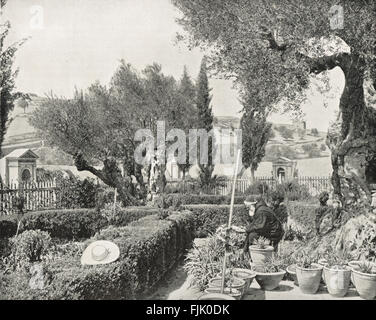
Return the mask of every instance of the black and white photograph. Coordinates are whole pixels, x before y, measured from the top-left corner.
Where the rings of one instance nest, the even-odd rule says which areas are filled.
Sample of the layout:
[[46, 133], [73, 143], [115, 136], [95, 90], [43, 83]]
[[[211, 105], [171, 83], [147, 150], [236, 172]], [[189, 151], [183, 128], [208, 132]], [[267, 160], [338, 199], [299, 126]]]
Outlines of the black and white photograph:
[[135, 310], [146, 319], [198, 318], [203, 315], [211, 319], [238, 319], [234, 303], [257, 309], [256, 301], [319, 300], [355, 301], [376, 300], [376, 0], [0, 0], [0, 301], [50, 300], [113, 300], [143, 302]]

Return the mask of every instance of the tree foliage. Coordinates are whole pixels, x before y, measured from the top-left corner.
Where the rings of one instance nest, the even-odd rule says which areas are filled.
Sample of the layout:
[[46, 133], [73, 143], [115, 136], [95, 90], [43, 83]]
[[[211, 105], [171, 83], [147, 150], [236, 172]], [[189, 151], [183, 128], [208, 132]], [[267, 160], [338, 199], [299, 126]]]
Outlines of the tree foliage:
[[[9, 121], [9, 114], [14, 108], [14, 103], [22, 94], [15, 91], [15, 81], [18, 71], [13, 66], [16, 52], [25, 40], [22, 40], [8, 46], [6, 44], [6, 39], [10, 31], [11, 25], [9, 21], [1, 21], [0, 24], [0, 158], [2, 153], [2, 146]], [[3, 10], [8, 0], [0, 0], [0, 19], [2, 19]]]
[[[234, 79], [241, 94], [251, 94], [262, 102], [264, 107], [274, 111], [281, 108], [298, 113], [311, 79], [320, 75], [321, 79], [327, 80], [326, 71], [341, 67], [346, 79], [346, 84], [340, 100], [338, 126], [328, 133], [328, 143], [332, 152], [333, 179], [334, 192], [342, 199], [354, 193], [345, 190], [353, 187], [358, 188], [370, 198], [370, 191], [365, 182], [365, 168], [370, 160], [376, 157], [376, 112], [370, 96], [374, 96], [376, 79], [376, 2], [372, 0], [357, 1], [345, 0], [337, 3], [330, 0], [313, 1], [305, 0], [268, 0], [258, 1], [236, 0], [172, 0], [176, 7], [183, 13], [179, 21], [187, 33], [179, 38], [186, 39], [191, 46], [200, 46], [210, 52], [210, 67], [224, 77]], [[341, 19], [340, 13], [343, 8], [344, 25], [335, 24], [336, 17]], [[323, 81], [321, 89], [329, 90], [328, 81]], [[352, 166], [352, 173], [346, 176], [346, 165]], [[335, 11], [333, 5], [340, 5]], [[347, 162], [348, 158], [356, 161]]]
[[[157, 121], [164, 120], [166, 124], [166, 130], [181, 125], [186, 111], [186, 98], [179, 90], [179, 85], [173, 77], [164, 75], [159, 64], [154, 64], [146, 67], [141, 74], [134, 70], [131, 65], [121, 61], [120, 65], [113, 77], [109, 86], [104, 86], [97, 82], [90, 86], [85, 93], [77, 91], [72, 99], [60, 98], [52, 95], [33, 112], [31, 119], [32, 125], [39, 130], [49, 144], [57, 147], [73, 157], [77, 169], [81, 171], [86, 170], [97, 176], [105, 183], [110, 186], [118, 189], [118, 193], [124, 204], [132, 204], [145, 197], [146, 193], [144, 177], [148, 169], [135, 162], [134, 153], [138, 144], [134, 139], [137, 129], [150, 129], [155, 138], [157, 129]], [[161, 175], [164, 175], [165, 165], [161, 165]]]
[[[209, 133], [213, 128], [213, 115], [211, 105], [211, 98], [210, 91], [207, 72], [207, 64], [205, 56], [202, 61], [196, 87], [197, 92], [196, 95], [197, 121], [197, 129], [205, 129]], [[208, 156], [208, 163], [206, 164], [201, 163], [200, 152], [199, 153], [199, 163], [198, 163], [200, 170], [199, 175], [200, 185], [203, 187], [213, 185], [212, 176], [214, 169], [212, 153], [214, 146], [214, 137], [209, 137], [208, 142], [207, 154]], [[202, 141], [200, 141], [201, 146]]]
[[254, 171], [257, 170], [259, 164], [265, 155], [265, 148], [271, 136], [272, 130], [272, 124], [267, 122], [267, 116], [264, 111], [248, 105], [244, 101], [244, 113], [241, 120], [242, 138], [242, 161], [245, 167], [246, 168], [250, 168], [252, 173], [252, 177], [254, 177]]

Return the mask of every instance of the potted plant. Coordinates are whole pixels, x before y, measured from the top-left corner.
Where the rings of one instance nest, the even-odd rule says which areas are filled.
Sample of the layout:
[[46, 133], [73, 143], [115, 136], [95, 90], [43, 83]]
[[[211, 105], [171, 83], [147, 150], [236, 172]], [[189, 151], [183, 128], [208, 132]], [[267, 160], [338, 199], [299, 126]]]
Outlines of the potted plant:
[[254, 266], [261, 266], [265, 264], [266, 260], [272, 258], [274, 250], [273, 246], [270, 245], [270, 241], [264, 237], [259, 237], [259, 238], [255, 240], [251, 246], [249, 247], [251, 259]]
[[325, 260], [326, 262], [323, 270], [324, 278], [328, 291], [332, 296], [337, 297], [344, 297], [347, 293], [349, 288], [351, 276], [351, 269], [348, 265], [348, 261], [345, 254], [339, 254], [333, 253], [327, 256]]
[[250, 264], [248, 259], [245, 259], [241, 249], [239, 253], [239, 251], [232, 252], [234, 253], [230, 255], [229, 260], [233, 276], [237, 278], [244, 280], [246, 284], [245, 287], [245, 293], [247, 292], [252, 282], [256, 275], [255, 272], [250, 269]]
[[256, 273], [256, 280], [257, 282], [263, 290], [273, 290], [278, 287], [286, 273], [283, 262], [279, 257], [272, 257], [267, 259], [264, 265], [253, 266]]
[[291, 265], [286, 268], [286, 270], [287, 272], [290, 277], [294, 282], [294, 285], [299, 286], [299, 285], [296, 274], [296, 265], [294, 264]]
[[[243, 297], [246, 291], [246, 283], [247, 282], [242, 279], [235, 277], [233, 273], [233, 269], [232, 268], [226, 270], [225, 279], [225, 288], [238, 290], [241, 294], [241, 297]], [[222, 273], [218, 273], [216, 278], [211, 279], [208, 284], [209, 288], [214, 288], [221, 289], [222, 285]]]
[[376, 297], [376, 269], [373, 263], [367, 261], [363, 261], [356, 266], [352, 268], [353, 279], [355, 287], [360, 296], [364, 299], [371, 300]]
[[323, 266], [320, 265], [314, 262], [318, 260], [308, 254], [304, 253], [297, 259], [296, 270], [297, 280], [299, 284], [299, 287], [304, 294], [315, 294], [318, 290], [322, 276]]

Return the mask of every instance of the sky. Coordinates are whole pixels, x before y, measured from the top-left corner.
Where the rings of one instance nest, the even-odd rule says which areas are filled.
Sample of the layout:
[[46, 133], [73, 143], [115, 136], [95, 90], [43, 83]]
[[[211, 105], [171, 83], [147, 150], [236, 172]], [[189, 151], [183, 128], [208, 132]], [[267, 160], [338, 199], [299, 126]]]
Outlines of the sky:
[[[191, 51], [183, 44], [176, 45], [174, 41], [176, 33], [183, 31], [175, 20], [180, 14], [169, 0], [9, 0], [5, 10], [4, 18], [9, 19], [13, 27], [8, 40], [13, 41], [26, 37], [30, 37], [17, 53], [16, 64], [20, 71], [16, 82], [18, 90], [43, 96], [51, 91], [60, 96], [71, 97], [75, 88], [84, 89], [97, 80], [104, 84], [108, 84], [121, 59], [130, 63], [138, 70], [142, 70], [145, 66], [154, 62], [161, 64], [164, 73], [180, 78], [185, 64], [193, 79], [197, 78], [203, 53], [197, 49]], [[329, 123], [333, 118], [334, 110], [338, 109], [339, 93], [328, 101], [329, 106], [325, 109], [322, 95], [313, 89], [308, 93], [308, 101], [302, 107], [308, 127], [326, 131]], [[240, 116], [239, 112], [241, 108], [236, 90], [232, 89], [232, 81], [211, 78], [213, 112], [217, 116]], [[333, 69], [330, 73], [331, 83], [339, 92], [344, 83], [342, 71]], [[291, 123], [291, 118], [287, 115], [273, 115], [270, 120], [281, 123]]]

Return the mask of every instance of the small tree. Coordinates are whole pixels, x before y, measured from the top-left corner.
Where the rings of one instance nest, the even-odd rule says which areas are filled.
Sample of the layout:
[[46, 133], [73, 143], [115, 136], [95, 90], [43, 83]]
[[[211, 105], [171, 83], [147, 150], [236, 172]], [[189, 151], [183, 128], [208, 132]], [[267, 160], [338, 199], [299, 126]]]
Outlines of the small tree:
[[266, 117], [265, 113], [245, 105], [245, 112], [242, 117], [241, 121], [242, 137], [243, 141], [242, 150], [242, 161], [246, 169], [250, 167], [252, 181], [254, 181], [254, 174], [257, 169], [259, 164], [265, 155], [265, 149], [268, 142], [271, 136], [272, 130], [272, 125], [266, 121]]
[[[213, 128], [213, 118], [212, 109], [210, 105], [212, 97], [210, 94], [210, 91], [207, 73], [206, 58], [204, 57], [202, 61], [199, 75], [197, 83], [197, 94], [196, 98], [197, 116], [197, 124], [199, 129], [205, 129], [209, 133]], [[208, 163], [206, 164], [198, 163], [200, 170], [199, 177], [201, 187], [212, 185], [212, 176], [214, 169], [212, 153], [214, 143], [213, 139], [209, 138], [207, 151], [208, 155]], [[200, 140], [200, 144], [202, 143]], [[200, 145], [199, 148], [200, 151]], [[200, 154], [199, 157], [200, 160]]]
[[[197, 116], [195, 103], [196, 89], [194, 84], [189, 75], [186, 67], [184, 67], [183, 75], [179, 83], [178, 91], [180, 95], [182, 103], [181, 104], [180, 120], [180, 124], [177, 128], [181, 129], [188, 133], [189, 129], [193, 128], [197, 122]], [[183, 173], [183, 178], [184, 180], [187, 172], [188, 172], [192, 165], [189, 161], [189, 140], [187, 137], [186, 142], [186, 163], [178, 163], [178, 167]]]

